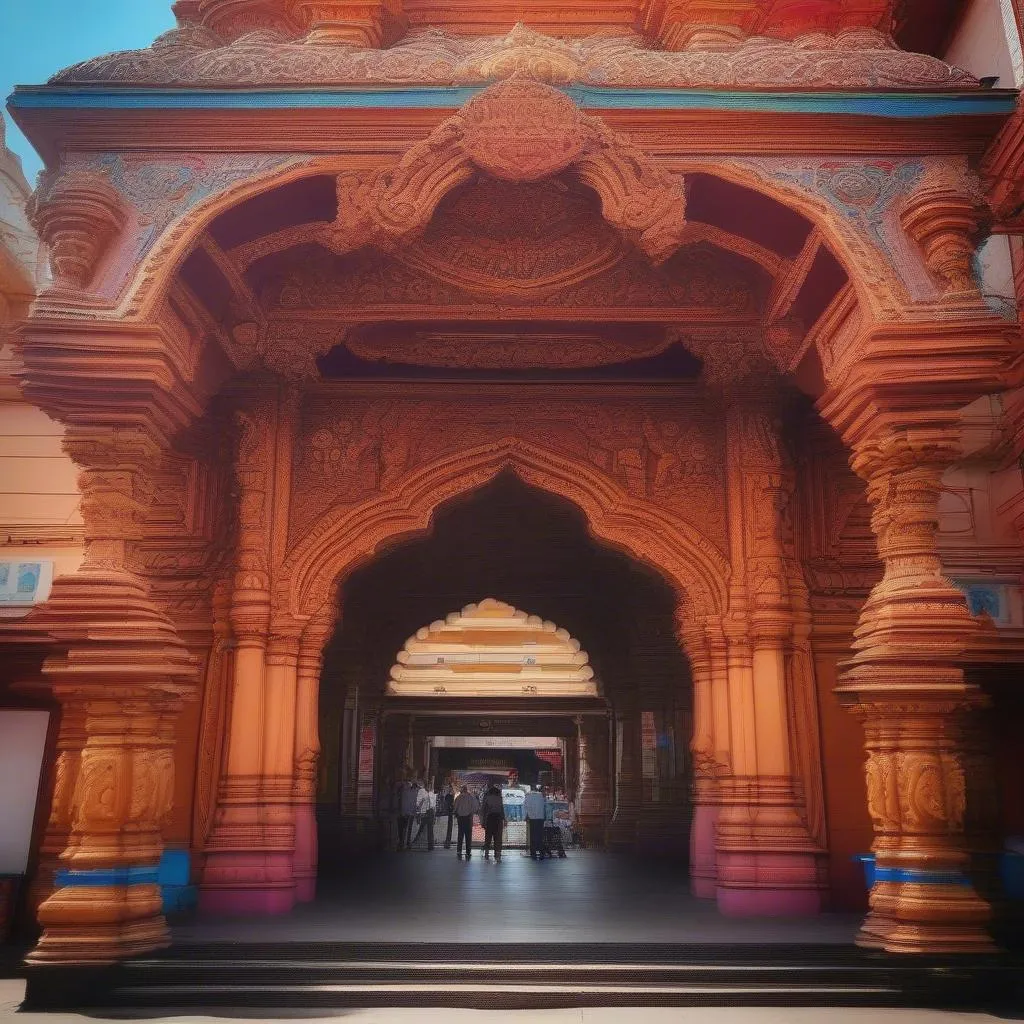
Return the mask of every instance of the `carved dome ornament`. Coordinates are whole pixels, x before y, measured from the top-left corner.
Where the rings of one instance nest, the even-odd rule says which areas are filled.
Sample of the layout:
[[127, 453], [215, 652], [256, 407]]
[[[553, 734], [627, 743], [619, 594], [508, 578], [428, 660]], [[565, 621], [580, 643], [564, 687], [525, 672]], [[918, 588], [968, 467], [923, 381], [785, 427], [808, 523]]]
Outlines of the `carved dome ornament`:
[[544, 85], [526, 80], [514, 79], [491, 87], [470, 100], [462, 110], [462, 146], [467, 157], [480, 169], [500, 180], [516, 182], [535, 181], [561, 172], [581, 156], [587, 141], [586, 127], [579, 109], [565, 94]]
[[408, 246], [424, 232], [443, 197], [481, 171], [508, 182], [532, 182], [568, 170], [599, 196], [603, 217], [655, 264], [663, 263], [686, 238], [684, 178], [663, 168], [600, 120], [583, 114], [563, 92], [527, 79], [497, 83], [471, 99], [459, 113], [441, 123], [426, 139], [410, 148], [394, 167], [364, 175], [344, 174], [337, 179], [337, 214], [334, 222], [305, 224], [272, 233], [232, 253], [243, 265], [292, 246], [314, 242], [341, 256], [369, 244], [389, 252]]

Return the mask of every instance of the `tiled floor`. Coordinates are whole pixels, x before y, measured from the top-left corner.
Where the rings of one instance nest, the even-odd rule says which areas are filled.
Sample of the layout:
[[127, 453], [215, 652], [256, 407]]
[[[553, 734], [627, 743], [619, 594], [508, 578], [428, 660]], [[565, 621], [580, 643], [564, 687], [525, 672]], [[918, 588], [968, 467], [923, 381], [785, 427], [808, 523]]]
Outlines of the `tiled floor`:
[[432, 853], [416, 850], [347, 866], [326, 865], [335, 872], [321, 880], [317, 901], [280, 918], [196, 919], [174, 926], [177, 941], [280, 941], [487, 942], [794, 943], [846, 944], [852, 942], [860, 917], [853, 914], [824, 914], [814, 918], [732, 919], [719, 915], [713, 904], [690, 897], [686, 872], [663, 863], [587, 851], [570, 851], [567, 858], [535, 862], [518, 850], [506, 851], [501, 864], [485, 861], [478, 849], [470, 862], [458, 861], [454, 850], [435, 849]]

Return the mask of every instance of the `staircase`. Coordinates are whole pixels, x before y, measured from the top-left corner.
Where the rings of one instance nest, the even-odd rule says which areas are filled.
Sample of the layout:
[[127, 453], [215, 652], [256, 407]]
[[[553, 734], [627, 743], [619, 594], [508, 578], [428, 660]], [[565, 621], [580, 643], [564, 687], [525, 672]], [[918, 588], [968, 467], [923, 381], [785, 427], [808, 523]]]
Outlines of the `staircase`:
[[713, 947], [605, 944], [471, 945], [287, 943], [208, 943], [177, 946], [161, 954], [102, 968], [27, 967], [26, 1010], [104, 1008], [291, 1008], [390, 1007], [533, 1008], [600, 1006], [902, 1006], [980, 1008], [1008, 1003], [1024, 963], [1007, 957], [898, 957], [846, 947], [750, 946]]

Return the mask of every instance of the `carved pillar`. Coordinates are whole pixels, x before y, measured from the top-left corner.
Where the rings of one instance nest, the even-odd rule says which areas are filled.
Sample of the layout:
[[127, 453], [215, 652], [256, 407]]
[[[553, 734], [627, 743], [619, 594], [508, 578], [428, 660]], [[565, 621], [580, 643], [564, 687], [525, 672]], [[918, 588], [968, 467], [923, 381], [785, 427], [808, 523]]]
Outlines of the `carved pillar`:
[[691, 893], [700, 898], [715, 899], [717, 886], [717, 861], [715, 843], [720, 807], [719, 777], [725, 767], [720, 760], [727, 745], [716, 739], [716, 725], [723, 729], [722, 723], [716, 721], [715, 685], [724, 690], [727, 681], [722, 677], [724, 646], [724, 637], [706, 629], [704, 624], [693, 620], [685, 606], [677, 610], [677, 625], [680, 642], [690, 662], [694, 689], [694, 731], [690, 746], [693, 759], [693, 813], [690, 842]]
[[318, 856], [316, 809], [318, 770], [320, 754], [319, 721], [319, 691], [324, 649], [333, 629], [333, 618], [326, 616], [313, 619], [303, 632], [298, 652], [295, 730], [295, 842], [294, 871], [296, 900], [308, 903], [315, 897]]
[[610, 744], [607, 717], [589, 715], [576, 717], [578, 762], [578, 782], [576, 815], [585, 840], [588, 844], [599, 847], [605, 845], [605, 833], [608, 825], [611, 803]]
[[[137, 572], [135, 552], [152, 496], [152, 474], [161, 446], [145, 430], [72, 426], [65, 437], [65, 449], [83, 469], [79, 478], [87, 538], [84, 562], [78, 573], [57, 580], [48, 602], [33, 613], [33, 621], [55, 638], [58, 649], [43, 667], [67, 716], [63, 770], [55, 801], [56, 839], [67, 820], [70, 827], [55, 890], [38, 909], [43, 935], [29, 958], [32, 963], [102, 963], [162, 947], [168, 939], [155, 872], [162, 852], [161, 827], [172, 803], [174, 730], [183, 698], [194, 694], [196, 665], [168, 619], [153, 604], [145, 581]], [[75, 740], [84, 739], [68, 806], [66, 797], [74, 772]]]
[[269, 861], [280, 850], [268, 833], [262, 807], [262, 776], [266, 730], [268, 726], [265, 688], [266, 658], [270, 618], [270, 541], [272, 470], [272, 448], [275, 426], [275, 401], [271, 394], [261, 394], [238, 417], [240, 437], [236, 469], [238, 496], [238, 542], [230, 618], [235, 639], [226, 758], [219, 788], [218, 804], [208, 845], [200, 893], [200, 910], [218, 913], [281, 912], [292, 908], [294, 887], [268, 875]]
[[614, 812], [608, 830], [608, 847], [633, 851], [637, 844], [637, 827], [643, 804], [642, 773], [641, 721], [639, 708], [631, 704], [618, 707], [614, 711], [615, 731], [616, 783]]
[[277, 889], [279, 907], [290, 909], [295, 900], [294, 860], [296, 841], [294, 798], [296, 779], [297, 667], [300, 645], [299, 627], [294, 622], [282, 622], [272, 626], [266, 654], [263, 698], [264, 720], [260, 791], [261, 815], [266, 852], [265, 881]]
[[40, 905], [54, 891], [56, 876], [60, 868], [60, 856], [67, 847], [72, 825], [73, 796], [78, 777], [82, 750], [86, 741], [85, 720], [85, 706], [80, 703], [67, 702], [62, 705], [55, 755], [54, 784], [50, 813], [40, 846], [38, 868], [29, 889], [29, 903], [36, 913]]
[[962, 595], [942, 575], [936, 540], [942, 474], [959, 453], [957, 425], [936, 419], [916, 429], [878, 426], [855, 439], [852, 466], [867, 481], [873, 509], [872, 524], [886, 571], [865, 604], [855, 635], [855, 656], [845, 664], [837, 691], [864, 723], [866, 736], [868, 805], [875, 829], [876, 883], [870, 896], [870, 911], [858, 937], [859, 944], [906, 952], [972, 952], [992, 948], [986, 928], [990, 908], [976, 893], [967, 874], [969, 859], [964, 840], [965, 778], [964, 716], [981, 703], [980, 691], [966, 682], [958, 662], [975, 627]]
[[779, 434], [773, 394], [747, 381], [748, 386], [727, 391], [727, 432], [731, 550], [734, 577], [725, 631], [729, 646], [728, 667], [733, 776], [721, 783], [723, 806], [717, 832], [718, 906], [725, 914], [802, 914], [819, 912], [821, 904], [817, 862], [818, 847], [810, 837], [794, 782], [794, 756], [791, 744], [788, 673], [794, 618], [787, 581], [786, 544], [791, 526], [789, 514], [792, 480]]

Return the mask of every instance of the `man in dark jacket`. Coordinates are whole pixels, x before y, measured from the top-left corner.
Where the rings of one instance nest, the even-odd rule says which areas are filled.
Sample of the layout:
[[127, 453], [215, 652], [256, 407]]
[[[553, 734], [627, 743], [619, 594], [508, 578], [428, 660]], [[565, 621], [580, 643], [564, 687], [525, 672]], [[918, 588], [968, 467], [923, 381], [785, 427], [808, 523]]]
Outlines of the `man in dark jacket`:
[[459, 796], [454, 799], [454, 813], [458, 820], [457, 857], [461, 860], [463, 853], [463, 845], [465, 845], [465, 855], [467, 861], [471, 858], [472, 842], [472, 825], [473, 817], [480, 809], [480, 803], [475, 794], [470, 793], [467, 786], [463, 784]]
[[445, 782], [438, 795], [437, 816], [447, 818], [444, 849], [450, 849], [452, 839], [454, 808], [455, 794], [451, 776]]
[[496, 786], [492, 785], [487, 791], [481, 803], [480, 817], [484, 830], [484, 858], [489, 860], [489, 849], [493, 843], [495, 855], [495, 861], [500, 863], [501, 858], [503, 831], [505, 819], [504, 806], [501, 792]]

